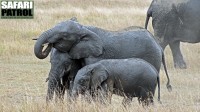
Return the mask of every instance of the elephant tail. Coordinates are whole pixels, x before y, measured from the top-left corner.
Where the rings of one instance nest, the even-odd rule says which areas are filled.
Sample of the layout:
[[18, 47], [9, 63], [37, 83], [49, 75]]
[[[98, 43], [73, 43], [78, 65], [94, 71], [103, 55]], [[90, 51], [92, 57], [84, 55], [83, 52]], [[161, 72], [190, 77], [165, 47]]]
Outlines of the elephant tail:
[[164, 52], [162, 50], [162, 61], [166, 75], [168, 80], [166, 85], [169, 92], [173, 91], [172, 90], [172, 86], [170, 84], [170, 80], [167, 70], [165, 60]]
[[148, 25], [148, 23], [151, 16], [152, 18], [152, 12], [151, 5], [147, 12], [145, 24], [145, 29], [147, 29]]
[[147, 14], [145, 24], [145, 29], [147, 29], [149, 20], [151, 16], [149, 14], [148, 16], [148, 12]]
[[158, 102], [160, 102], [161, 104], [160, 97], [160, 78], [158, 74], [157, 78], [158, 88]]

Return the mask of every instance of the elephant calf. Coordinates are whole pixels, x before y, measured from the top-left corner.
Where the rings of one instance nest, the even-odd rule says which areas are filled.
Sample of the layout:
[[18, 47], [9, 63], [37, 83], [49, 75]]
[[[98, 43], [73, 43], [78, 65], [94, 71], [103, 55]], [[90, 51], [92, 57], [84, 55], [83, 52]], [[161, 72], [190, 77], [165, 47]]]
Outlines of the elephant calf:
[[74, 78], [77, 73], [77, 71], [81, 68], [81, 64], [79, 60], [75, 60], [71, 59], [71, 58], [68, 53], [64, 53], [59, 51], [56, 49], [52, 49], [50, 59], [51, 67], [48, 78], [47, 77], [48, 85], [47, 96], [46, 98], [47, 102], [52, 100], [54, 95], [54, 91], [56, 94], [56, 100], [57, 102], [60, 98], [62, 100], [64, 97], [65, 92], [66, 88], [68, 91], [68, 95], [71, 95], [69, 94], [71, 90], [72, 89], [70, 89], [72, 85], [70, 85], [70, 82], [73, 81]]
[[78, 94], [79, 93], [83, 93], [82, 94], [89, 90], [92, 94], [92, 92], [96, 92], [97, 89], [101, 91], [101, 96], [103, 96], [111, 101], [111, 98], [112, 94], [116, 94], [124, 97], [123, 103], [124, 105], [131, 101], [133, 97], [138, 97], [138, 101], [144, 105], [148, 105], [153, 102], [153, 98], [155, 91], [157, 83], [158, 85], [158, 100], [160, 100], [160, 85], [159, 76], [157, 70], [149, 63], [144, 60], [136, 58], [131, 58], [129, 59], [111, 59], [103, 60], [93, 64], [88, 65], [79, 70], [75, 78], [73, 87], [72, 91], [72, 95], [76, 98]]

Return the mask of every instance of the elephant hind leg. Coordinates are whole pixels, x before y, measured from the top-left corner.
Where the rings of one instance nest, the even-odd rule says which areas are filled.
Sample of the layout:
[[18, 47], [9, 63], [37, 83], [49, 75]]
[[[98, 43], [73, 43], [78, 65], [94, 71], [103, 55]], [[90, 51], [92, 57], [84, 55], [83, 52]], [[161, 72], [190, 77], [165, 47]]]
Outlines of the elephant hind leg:
[[122, 102], [123, 106], [125, 107], [130, 106], [130, 105], [132, 101], [132, 97], [124, 97], [123, 101]]
[[180, 41], [176, 41], [169, 44], [169, 45], [173, 55], [174, 66], [175, 68], [186, 69], [187, 67], [182, 55], [180, 48]]
[[149, 105], [154, 103], [153, 99], [153, 95], [154, 96], [152, 92], [148, 91], [149, 90], [142, 89], [140, 93], [140, 96], [138, 98], [139, 103], [143, 105], [141, 106], [149, 106]]

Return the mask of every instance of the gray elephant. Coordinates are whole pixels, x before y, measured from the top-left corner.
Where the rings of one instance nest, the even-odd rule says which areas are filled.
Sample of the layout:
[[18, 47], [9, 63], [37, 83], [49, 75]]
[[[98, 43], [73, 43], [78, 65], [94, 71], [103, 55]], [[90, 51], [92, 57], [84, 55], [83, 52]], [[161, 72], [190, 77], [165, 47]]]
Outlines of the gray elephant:
[[124, 105], [125, 105], [131, 101], [133, 97], [138, 97], [138, 101], [144, 105], [148, 105], [153, 102], [153, 98], [157, 84], [158, 84], [158, 99], [160, 102], [160, 85], [159, 76], [157, 70], [150, 64], [144, 60], [136, 58], [131, 58], [129, 59], [112, 59], [102, 60], [96, 63], [88, 65], [79, 70], [76, 76], [74, 81], [74, 85], [72, 91], [72, 96], [77, 97], [78, 93], [80, 93], [84, 94], [85, 91], [92, 91], [96, 94], [98, 94], [99, 93], [95, 93], [100, 87], [101, 91], [101, 96], [108, 97], [111, 101], [111, 97], [113, 93], [119, 95], [124, 96]]
[[81, 67], [81, 64], [79, 60], [72, 60], [69, 55], [68, 53], [64, 53], [57, 50], [58, 49], [53, 48], [51, 52], [50, 59], [51, 67], [48, 78], [47, 79], [48, 83], [48, 87], [46, 101], [48, 102], [53, 99], [54, 93], [55, 91], [56, 95], [56, 101], [57, 101], [61, 99], [61, 101], [64, 97], [65, 91], [67, 89], [69, 94], [68, 95], [69, 97], [70, 93], [70, 82], [72, 82], [77, 72]]
[[152, 17], [152, 23], [154, 31], [155, 38], [158, 40], [163, 49], [168, 45], [169, 45], [173, 55], [173, 59], [175, 68], [179, 68], [183, 69], [187, 68], [186, 64], [181, 53], [180, 46], [180, 42], [196, 43], [200, 42], [200, 21], [199, 23], [200, 17], [200, 0], [153, 0], [148, 10], [147, 15], [145, 26], [146, 29], [148, 25], [149, 18]]
[[[162, 49], [156, 42], [153, 37], [151, 33], [149, 33], [146, 29], [138, 28], [126, 30], [116, 31], [110, 31], [99, 28], [92, 26], [86, 26], [79, 24], [73, 17], [73, 19], [59, 23], [54, 27], [42, 33], [35, 44], [34, 49], [35, 54], [39, 59], [43, 59], [47, 57], [49, 53], [52, 46], [60, 51], [64, 52], [68, 52], [72, 59], [81, 59], [83, 64], [81, 65], [86, 65], [91, 64], [103, 59], [123, 59], [137, 57], [135, 58], [140, 58], [145, 60], [154, 66], [159, 73], [160, 69], [162, 61], [164, 66], [164, 67], [168, 81], [167, 86], [169, 90], [171, 89], [170, 80], [167, 71], [165, 63], [164, 56]], [[43, 48], [44, 44], [48, 44], [47, 48], [44, 51]]]

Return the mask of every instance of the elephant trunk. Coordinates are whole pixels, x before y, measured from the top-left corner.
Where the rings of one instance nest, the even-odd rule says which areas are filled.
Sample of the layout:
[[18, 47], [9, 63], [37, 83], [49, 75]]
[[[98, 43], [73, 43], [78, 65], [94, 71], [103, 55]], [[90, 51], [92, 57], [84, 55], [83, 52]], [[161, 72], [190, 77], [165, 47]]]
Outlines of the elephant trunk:
[[54, 72], [55, 71], [51, 69], [49, 73], [48, 80], [48, 88], [47, 92], [46, 101], [48, 102], [52, 100], [54, 95], [54, 92], [61, 92], [59, 90], [61, 87], [61, 83], [59, 75]]
[[74, 85], [73, 86], [71, 94], [73, 100], [76, 100], [79, 95], [79, 89], [76, 84]]
[[49, 30], [45, 32], [40, 35], [35, 44], [34, 49], [35, 56], [40, 59], [42, 59], [46, 58], [51, 50], [52, 46], [52, 44], [48, 44], [47, 48], [44, 50], [43, 51], [44, 44], [48, 43], [48, 39], [50, 35], [52, 32], [53, 31]]
[[78, 96], [78, 92], [73, 90], [72, 89], [71, 97], [72, 95], [72, 100], [76, 100]]

